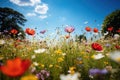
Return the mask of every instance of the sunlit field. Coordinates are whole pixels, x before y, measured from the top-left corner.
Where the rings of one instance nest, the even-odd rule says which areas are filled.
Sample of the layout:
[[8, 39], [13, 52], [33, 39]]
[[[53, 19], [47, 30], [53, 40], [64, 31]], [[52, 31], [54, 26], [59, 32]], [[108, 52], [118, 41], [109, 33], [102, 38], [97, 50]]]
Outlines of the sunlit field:
[[[25, 31], [27, 38], [25, 39], [14, 38], [14, 39], [8, 36], [6, 36], [2, 33], [0, 33], [4, 35], [0, 37], [0, 80], [120, 80], [120, 37], [117, 33], [113, 36], [105, 37], [111, 30], [108, 29], [108, 32], [104, 34], [101, 34], [101, 30], [100, 32], [97, 28], [95, 29], [91, 29], [90, 27], [86, 27], [85, 29], [84, 36], [89, 37], [86, 35], [93, 35], [86, 39], [81, 39], [75, 37], [77, 36], [73, 35], [73, 33], [77, 29], [73, 29], [75, 28], [70, 26], [63, 29], [62, 30], [67, 34], [64, 34], [60, 32], [55, 32], [49, 36], [45, 30], [40, 32], [40, 33], [35, 36], [36, 33], [34, 29], [27, 28]], [[13, 35], [17, 33], [16, 30], [9, 32]], [[57, 36], [54, 38], [50, 36], [52, 36]]]

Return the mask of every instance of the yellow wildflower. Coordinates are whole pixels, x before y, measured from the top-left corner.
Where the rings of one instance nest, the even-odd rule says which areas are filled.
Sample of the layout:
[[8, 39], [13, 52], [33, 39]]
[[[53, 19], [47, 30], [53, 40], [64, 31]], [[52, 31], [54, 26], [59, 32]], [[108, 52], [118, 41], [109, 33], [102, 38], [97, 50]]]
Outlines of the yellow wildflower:
[[74, 74], [75, 72], [76, 67], [69, 67], [69, 71], [67, 71], [71, 74]]
[[38, 78], [34, 75], [28, 75], [23, 77], [19, 80], [38, 80]]
[[82, 64], [84, 62], [80, 61], [76, 61], [77, 64]]
[[4, 58], [4, 57], [0, 55], [0, 60], [3, 60]]
[[84, 56], [84, 58], [88, 59], [90, 57], [88, 56]]
[[120, 62], [120, 57], [118, 57], [114, 59], [116, 60], [114, 61]]
[[50, 63], [49, 68], [53, 67], [52, 63], [51, 65]]
[[44, 64], [40, 64], [39, 63], [40, 67], [44, 68], [46, 66]]
[[64, 61], [64, 59], [62, 58], [58, 58], [57, 61], [60, 62]]
[[81, 54], [85, 54], [85, 52], [81, 52]]
[[61, 68], [61, 66], [57, 65], [54, 66], [57, 68]]
[[104, 61], [104, 64], [107, 65], [109, 63], [106, 61]]
[[59, 49], [54, 52], [57, 54], [62, 54], [62, 50]]
[[91, 58], [94, 59], [95, 57], [95, 55], [92, 55]]

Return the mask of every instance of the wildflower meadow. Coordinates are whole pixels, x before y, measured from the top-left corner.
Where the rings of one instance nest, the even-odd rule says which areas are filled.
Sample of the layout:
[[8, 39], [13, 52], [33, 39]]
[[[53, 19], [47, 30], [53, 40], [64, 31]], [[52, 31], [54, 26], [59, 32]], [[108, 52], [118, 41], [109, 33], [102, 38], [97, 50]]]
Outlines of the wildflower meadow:
[[[115, 36], [110, 36], [106, 38], [105, 36], [109, 33], [115, 28], [112, 27], [108, 28], [106, 33], [102, 34], [100, 30], [96, 28], [92, 28], [88, 26], [84, 28], [84, 37], [89, 37], [86, 35], [91, 35], [89, 38], [85, 39], [81, 39], [81, 41], [72, 33], [76, 31], [76, 29], [72, 26], [67, 26], [67, 27], [60, 29], [65, 33], [57, 32], [53, 33], [55, 34], [47, 34], [47, 30], [43, 30], [39, 33], [37, 34], [35, 29], [27, 28], [24, 31], [27, 36], [25, 39], [13, 38], [4, 35], [6, 33], [6, 32], [0, 33], [1, 34], [3, 34], [0, 38], [0, 80], [120, 80], [120, 35], [118, 34], [113, 35]], [[15, 35], [15, 34], [20, 35], [16, 29], [12, 29], [9, 33]], [[54, 38], [50, 36], [57, 36]]]

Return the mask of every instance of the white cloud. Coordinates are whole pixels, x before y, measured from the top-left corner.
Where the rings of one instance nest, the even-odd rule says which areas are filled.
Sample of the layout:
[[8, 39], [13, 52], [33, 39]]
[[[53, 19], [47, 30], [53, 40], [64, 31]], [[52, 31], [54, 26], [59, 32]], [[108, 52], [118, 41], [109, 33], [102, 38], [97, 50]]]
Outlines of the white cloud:
[[42, 2], [40, 1], [42, 0], [11, 0], [9, 1], [19, 6], [34, 6]]
[[27, 13], [26, 16], [28, 16], [33, 17], [31, 16], [36, 16], [36, 14], [34, 13]]
[[85, 21], [84, 24], [88, 24], [88, 21]]
[[43, 4], [41, 5], [37, 5], [35, 8], [35, 12], [41, 14], [46, 14], [48, 10], [48, 5], [47, 4]]
[[40, 15], [39, 17], [40, 19], [44, 19], [47, 18], [47, 15]]

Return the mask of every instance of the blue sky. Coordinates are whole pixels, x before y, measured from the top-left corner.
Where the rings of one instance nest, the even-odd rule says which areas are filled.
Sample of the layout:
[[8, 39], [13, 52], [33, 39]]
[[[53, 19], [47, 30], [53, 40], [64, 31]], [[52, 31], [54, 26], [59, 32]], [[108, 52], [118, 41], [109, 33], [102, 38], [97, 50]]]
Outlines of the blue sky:
[[27, 20], [24, 27], [23, 27], [24, 29], [28, 27], [33, 28], [37, 27], [37, 32], [41, 31], [42, 30], [47, 29], [51, 34], [55, 29], [57, 27], [61, 27], [64, 31], [63, 27], [67, 26], [65, 25], [74, 26], [75, 28], [75, 34], [82, 34], [81, 31], [82, 29], [83, 31], [86, 26], [89, 26], [93, 28], [96, 27], [100, 30], [101, 28], [102, 23], [106, 16], [117, 9], [120, 9], [120, 0], [1, 0], [0, 3], [0, 7], [8, 7], [13, 8], [13, 9], [18, 11], [24, 15]]

